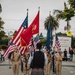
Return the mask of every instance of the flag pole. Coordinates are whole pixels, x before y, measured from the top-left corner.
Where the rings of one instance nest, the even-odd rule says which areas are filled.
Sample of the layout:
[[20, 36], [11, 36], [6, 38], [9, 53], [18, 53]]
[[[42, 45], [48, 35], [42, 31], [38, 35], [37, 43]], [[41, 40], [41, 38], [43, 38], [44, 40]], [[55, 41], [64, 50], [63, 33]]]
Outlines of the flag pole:
[[[51, 48], [51, 28], [50, 29], [50, 50]], [[51, 15], [51, 11], [49, 11], [49, 15]], [[50, 27], [51, 27], [51, 23], [49, 23]], [[51, 21], [50, 20], [50, 22], [51, 22]]]
[[[28, 28], [28, 13], [29, 9], [27, 9], [27, 26], [26, 24], [25, 28]], [[21, 70], [23, 73], [23, 62], [21, 60]], [[28, 48], [27, 47], [27, 49], [28, 49]]]
[[51, 15], [51, 11], [49, 11], [49, 15]]
[[[40, 7], [38, 7], [38, 14], [40, 11]], [[37, 38], [40, 40], [40, 37]], [[39, 20], [40, 21], [40, 17]], [[39, 23], [40, 26], [40, 22]], [[39, 36], [39, 33], [38, 34]]]
[[38, 7], [38, 11], [40, 11], [40, 7]]
[[[52, 19], [50, 19], [50, 50], [52, 47]], [[49, 13], [50, 17], [51, 15], [51, 10]]]
[[[27, 9], [27, 17], [28, 17], [28, 13], [29, 9]], [[28, 21], [27, 23], [27, 27], [25, 28], [28, 28]], [[27, 19], [28, 19], [29, 18], [27, 18]]]
[[30, 9], [27, 9], [27, 14], [29, 10]]

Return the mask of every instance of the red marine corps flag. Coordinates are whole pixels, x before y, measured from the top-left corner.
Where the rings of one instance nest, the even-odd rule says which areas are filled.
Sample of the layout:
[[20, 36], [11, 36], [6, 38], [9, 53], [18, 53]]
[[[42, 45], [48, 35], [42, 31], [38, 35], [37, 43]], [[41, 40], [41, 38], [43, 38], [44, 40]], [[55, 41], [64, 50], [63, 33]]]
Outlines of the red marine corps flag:
[[26, 30], [21, 33], [21, 45], [24, 46], [28, 46], [29, 43], [32, 36], [35, 34], [39, 33], [39, 10], [38, 13], [35, 18], [31, 24]]

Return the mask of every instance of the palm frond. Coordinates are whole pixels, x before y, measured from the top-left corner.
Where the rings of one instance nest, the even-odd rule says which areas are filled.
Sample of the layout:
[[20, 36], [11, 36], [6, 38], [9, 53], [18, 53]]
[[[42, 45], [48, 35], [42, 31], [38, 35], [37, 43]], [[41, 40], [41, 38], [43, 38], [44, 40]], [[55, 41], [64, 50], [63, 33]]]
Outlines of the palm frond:
[[47, 31], [50, 25], [50, 22], [52, 22], [52, 32], [55, 28], [56, 30], [59, 26], [59, 23], [58, 22], [53, 16], [49, 15], [44, 22], [44, 26]]
[[64, 1], [64, 9], [68, 9], [67, 5]]
[[61, 10], [54, 10], [53, 14], [58, 14], [62, 12]]

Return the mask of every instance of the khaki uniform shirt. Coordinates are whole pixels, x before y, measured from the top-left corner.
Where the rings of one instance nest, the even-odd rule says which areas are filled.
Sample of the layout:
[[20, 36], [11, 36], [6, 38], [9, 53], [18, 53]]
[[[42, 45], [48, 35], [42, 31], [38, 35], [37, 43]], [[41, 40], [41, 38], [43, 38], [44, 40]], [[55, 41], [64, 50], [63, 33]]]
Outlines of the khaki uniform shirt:
[[15, 53], [17, 52], [13, 52], [11, 56], [11, 60], [15, 62], [20, 61], [21, 57], [20, 59], [20, 53], [19, 52]]
[[55, 61], [62, 61], [62, 54], [61, 54], [57, 52], [56, 54], [55, 52]]

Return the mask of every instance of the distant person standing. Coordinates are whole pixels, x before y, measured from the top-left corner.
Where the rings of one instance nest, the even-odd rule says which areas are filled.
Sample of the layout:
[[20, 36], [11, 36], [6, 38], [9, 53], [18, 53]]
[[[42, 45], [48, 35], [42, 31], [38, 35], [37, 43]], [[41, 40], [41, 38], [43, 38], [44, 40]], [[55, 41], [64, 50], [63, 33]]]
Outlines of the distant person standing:
[[70, 61], [74, 60], [73, 59], [73, 55], [74, 53], [72, 49], [72, 47], [69, 52], [70, 56]]
[[14, 51], [11, 55], [11, 58], [13, 70], [13, 75], [19, 75], [19, 68], [21, 57], [17, 47], [16, 48], [15, 46]]
[[64, 60], [68, 61], [67, 60], [67, 50], [65, 48], [64, 53]]
[[1, 51], [1, 61], [4, 61], [4, 57], [3, 56], [4, 52], [2, 48]]
[[4, 50], [2, 50], [2, 51], [2, 57], [4, 62], [5, 60], [4, 56], [3, 58]]

